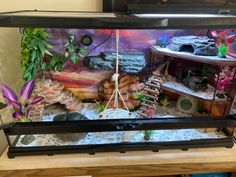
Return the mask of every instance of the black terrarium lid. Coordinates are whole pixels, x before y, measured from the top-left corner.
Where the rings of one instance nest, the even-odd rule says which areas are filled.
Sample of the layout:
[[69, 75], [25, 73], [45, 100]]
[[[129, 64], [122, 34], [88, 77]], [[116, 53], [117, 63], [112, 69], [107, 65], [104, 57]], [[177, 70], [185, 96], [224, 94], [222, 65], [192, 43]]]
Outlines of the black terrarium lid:
[[169, 14], [160, 13], [156, 14], [144, 13], [146, 14], [134, 13], [136, 14], [118, 13], [90, 12], [64, 11], [50, 11], [28, 10], [22, 10], [24, 11], [6, 12], [0, 13], [0, 27], [37, 27], [60, 28], [76, 28], [99, 29], [164, 29], [197, 28], [231, 28], [236, 26], [236, 16], [233, 14], [176, 14], [175, 13]]
[[236, 4], [235, 0], [190, 0], [192, 1], [186, 0], [134, 0], [103, 0], [103, 10], [106, 12], [126, 12], [131, 14], [136, 13], [151, 13], [174, 14], [182, 13], [187, 14], [220, 14], [234, 14], [235, 12], [235, 4]]

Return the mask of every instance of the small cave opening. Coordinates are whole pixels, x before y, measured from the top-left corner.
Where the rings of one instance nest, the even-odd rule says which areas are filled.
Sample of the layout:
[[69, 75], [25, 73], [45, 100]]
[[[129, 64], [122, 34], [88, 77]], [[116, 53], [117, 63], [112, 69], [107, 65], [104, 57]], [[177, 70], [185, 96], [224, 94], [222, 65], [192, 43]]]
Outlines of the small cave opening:
[[184, 52], [193, 53], [194, 51], [194, 47], [193, 49], [192, 45], [182, 45], [182, 48], [181, 46], [180, 52]]
[[45, 106], [44, 111], [43, 113], [45, 114], [49, 114], [53, 115], [54, 114], [63, 113], [67, 112], [67, 110], [64, 104], [59, 104], [61, 103], [58, 102]]

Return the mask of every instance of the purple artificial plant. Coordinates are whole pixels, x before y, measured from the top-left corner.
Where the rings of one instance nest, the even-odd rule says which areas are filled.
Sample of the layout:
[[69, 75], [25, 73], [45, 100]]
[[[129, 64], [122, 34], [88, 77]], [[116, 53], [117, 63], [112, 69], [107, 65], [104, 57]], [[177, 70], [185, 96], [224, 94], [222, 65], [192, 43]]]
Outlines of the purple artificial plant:
[[226, 31], [218, 33], [216, 31], [212, 31], [212, 36], [217, 39], [217, 41], [219, 44], [219, 57], [224, 58], [226, 58], [226, 54], [228, 53], [229, 44], [232, 44], [233, 43], [235, 39], [235, 35], [228, 35], [227, 36]]
[[31, 121], [29, 117], [30, 117], [30, 110], [32, 107], [34, 105], [38, 103], [44, 99], [43, 97], [39, 96], [36, 97], [31, 100], [30, 98], [35, 87], [35, 81], [33, 80], [31, 80], [24, 84], [24, 85], [21, 90], [20, 97], [18, 98], [16, 94], [13, 89], [12, 89], [8, 86], [4, 84], [2, 86], [2, 94], [5, 99], [6, 103], [14, 108], [14, 113], [12, 114], [13, 118], [17, 121], [24, 122], [29, 122]]
[[220, 73], [215, 75], [215, 80], [217, 83], [216, 82], [217, 92], [217, 96], [222, 99], [226, 97], [225, 94], [226, 91], [230, 86], [234, 77], [234, 70], [233, 70], [228, 66], [227, 66], [223, 68]]

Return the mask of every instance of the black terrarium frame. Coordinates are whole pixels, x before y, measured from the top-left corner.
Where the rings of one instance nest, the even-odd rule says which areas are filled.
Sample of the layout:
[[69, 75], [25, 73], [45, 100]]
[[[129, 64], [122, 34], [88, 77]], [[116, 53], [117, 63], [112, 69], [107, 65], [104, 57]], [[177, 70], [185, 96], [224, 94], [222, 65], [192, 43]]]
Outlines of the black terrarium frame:
[[[185, 141], [156, 142], [134, 143], [116, 143], [104, 144], [82, 145], [52, 146], [17, 147], [16, 145], [21, 135], [44, 134], [78, 133], [99, 132], [124, 131], [147, 130], [161, 130], [195, 128], [220, 128], [220, 129], [232, 127], [233, 129], [236, 125], [236, 119], [232, 116], [227, 117], [207, 118], [170, 118], [136, 119], [122, 119], [100, 120], [86, 120], [62, 122], [33, 122], [25, 124], [26, 123], [16, 123], [4, 128], [4, 131], [9, 144], [8, 155], [9, 158], [14, 158], [15, 156], [34, 155], [48, 155], [72, 153], [85, 153], [94, 154], [98, 152], [119, 152], [124, 153], [127, 151], [150, 150], [156, 152], [165, 149], [177, 149], [188, 150], [189, 148], [212, 147], [224, 147], [231, 148], [234, 143], [233, 134], [226, 131], [224, 131], [226, 137], [218, 139], [204, 139]], [[9, 137], [13, 135], [17, 136], [12, 142]]]
[[[88, 120], [61, 122], [41, 122], [17, 123], [2, 125], [9, 144], [8, 155], [10, 159], [16, 156], [27, 155], [48, 155], [70, 153], [86, 153], [93, 154], [97, 152], [109, 152], [114, 151], [121, 152], [141, 150], [145, 150], [158, 151], [164, 149], [181, 149], [186, 150], [190, 148], [209, 147], [226, 147], [230, 148], [234, 145], [233, 132], [226, 131], [226, 128], [232, 128], [236, 127], [236, 116], [212, 117], [209, 113], [208, 117], [161, 118], [145, 119], [122, 119], [100, 120]], [[42, 12], [36, 11], [22, 11], [16, 12], [0, 14], [0, 27], [24, 27], [29, 26], [33, 27], [86, 28], [102, 29], [102, 28], [125, 29], [165, 29], [170, 28], [174, 29], [191, 28], [231, 28], [236, 26], [236, 16], [232, 15], [222, 15], [214, 17], [198, 18], [159, 18], [155, 19], [151, 18], [141, 19], [125, 13], [116, 13], [114, 17], [80, 17], [76, 15], [72, 17], [68, 16], [50, 16], [51, 11], [47, 16], [33, 15]], [[156, 142], [119, 143], [105, 144], [79, 145], [55, 146], [44, 146], [18, 147], [16, 145], [21, 135], [48, 134], [84, 133], [93, 132], [131, 131], [144, 130], [190, 129], [190, 128], [217, 128], [225, 132], [226, 137], [218, 139], [204, 139], [184, 141]], [[150, 75], [153, 65], [149, 63], [146, 74]], [[10, 136], [17, 136], [12, 142]], [[45, 11], [41, 13], [49, 13]], [[64, 14], [65, 12], [58, 12]]]

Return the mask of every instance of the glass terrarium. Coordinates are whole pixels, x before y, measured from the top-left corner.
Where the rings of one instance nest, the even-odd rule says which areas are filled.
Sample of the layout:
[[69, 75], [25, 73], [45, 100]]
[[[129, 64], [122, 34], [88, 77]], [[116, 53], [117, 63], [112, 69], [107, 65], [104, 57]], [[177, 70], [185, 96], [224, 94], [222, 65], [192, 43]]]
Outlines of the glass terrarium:
[[196, 14], [151, 14], [140, 13], [136, 11], [132, 15], [124, 13], [91, 13], [69, 12], [31, 11], [23, 11], [0, 14], [0, 26], [7, 27], [19, 27], [22, 38], [20, 62], [15, 64], [23, 69], [22, 77], [25, 83], [22, 87], [20, 93], [16, 94], [10, 86], [5, 84], [5, 79], [1, 77], [2, 83], [2, 94], [8, 107], [12, 112], [12, 123], [3, 122], [3, 128], [9, 144], [9, 150], [8, 154], [10, 158], [20, 155], [29, 155], [44, 154], [51, 155], [59, 153], [90, 153], [115, 151], [122, 152], [137, 150], [147, 150], [158, 151], [164, 149], [184, 149], [203, 147], [232, 147], [235, 122], [234, 98], [236, 90], [235, 73], [236, 60], [235, 31], [235, 22], [236, 16], [232, 14], [206, 14], [202, 15]]

